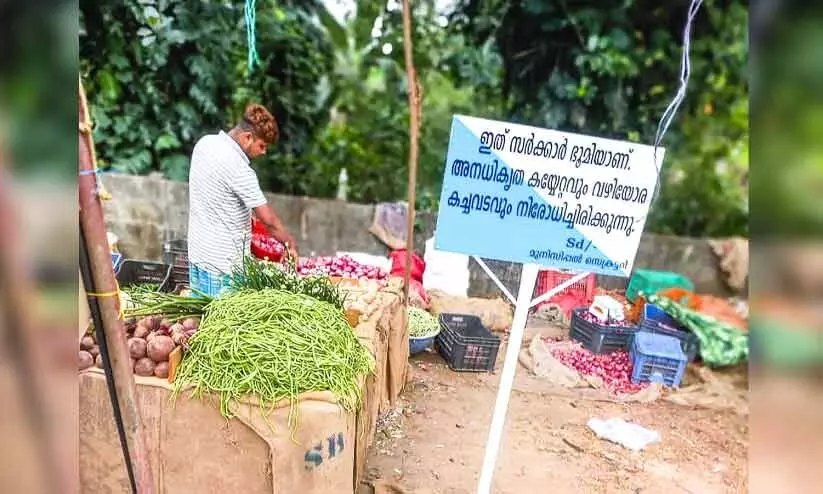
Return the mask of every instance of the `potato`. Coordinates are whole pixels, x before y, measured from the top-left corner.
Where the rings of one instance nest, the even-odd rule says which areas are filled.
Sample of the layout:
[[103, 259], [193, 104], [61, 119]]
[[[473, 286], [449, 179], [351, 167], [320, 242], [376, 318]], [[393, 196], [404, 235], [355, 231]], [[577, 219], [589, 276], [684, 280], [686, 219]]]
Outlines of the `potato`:
[[147, 351], [148, 356], [155, 362], [163, 362], [168, 361], [169, 354], [174, 350], [175, 345], [171, 337], [158, 334], [148, 342]]
[[145, 326], [151, 331], [155, 331], [160, 329], [161, 319], [159, 316], [146, 316], [142, 321]]
[[134, 337], [141, 338], [146, 338], [150, 333], [150, 329], [143, 320], [137, 323], [135, 327], [134, 333]]
[[95, 345], [88, 350], [91, 355], [96, 358], [100, 353], [100, 350], [98, 345]]
[[143, 339], [134, 337], [128, 340], [128, 345], [130, 356], [135, 359], [146, 357], [147, 342]]
[[103, 364], [102, 355], [98, 354], [95, 360], [95, 365], [99, 368], [103, 368]]
[[168, 378], [169, 372], [169, 362], [161, 362], [156, 365], [154, 369], [154, 375], [159, 378]]
[[200, 321], [196, 318], [188, 318], [182, 321], [182, 323], [183, 327], [187, 330], [194, 330], [198, 329]]
[[94, 358], [89, 352], [84, 350], [79, 350], [79, 359], [78, 364], [81, 371], [93, 366], [94, 364]]
[[134, 368], [134, 372], [136, 375], [146, 377], [154, 375], [155, 364], [149, 357], [145, 357], [136, 361]]
[[134, 318], [128, 318], [124, 323], [124, 327], [127, 333], [132, 334], [133, 334], [137, 326], [137, 320]]
[[95, 341], [92, 337], [87, 335], [88, 336], [84, 336], [81, 340], [80, 345], [81, 350], [89, 351], [90, 349], [96, 345]]
[[185, 334], [185, 327], [181, 324], [178, 323], [171, 326], [170, 331], [171, 336], [173, 341], [175, 345], [179, 345], [182, 339]]

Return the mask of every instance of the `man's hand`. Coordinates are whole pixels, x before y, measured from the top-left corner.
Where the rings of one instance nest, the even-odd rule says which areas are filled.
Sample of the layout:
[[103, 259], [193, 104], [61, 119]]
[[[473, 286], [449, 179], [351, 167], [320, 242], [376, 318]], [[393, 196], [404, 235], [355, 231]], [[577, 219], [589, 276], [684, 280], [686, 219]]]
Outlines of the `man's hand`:
[[287, 246], [290, 255], [292, 259], [296, 261], [299, 257], [297, 247], [295, 243], [288, 243]]
[[282, 236], [282, 238], [278, 238], [279, 241], [285, 245], [289, 253], [289, 255], [292, 259], [297, 260], [298, 258], [297, 244], [294, 238], [284, 230], [280, 233]]
[[270, 234], [277, 240], [286, 245], [291, 257], [296, 260], [298, 257], [297, 244], [293, 236], [288, 233], [271, 207], [267, 204], [258, 207], [254, 209], [254, 213], [258, 220], [265, 225]]

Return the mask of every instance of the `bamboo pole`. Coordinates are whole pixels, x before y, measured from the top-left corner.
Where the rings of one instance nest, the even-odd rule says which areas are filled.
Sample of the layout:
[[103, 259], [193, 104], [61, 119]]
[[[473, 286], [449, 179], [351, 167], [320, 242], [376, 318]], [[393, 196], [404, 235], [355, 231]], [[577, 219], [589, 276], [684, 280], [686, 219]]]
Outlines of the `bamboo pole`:
[[93, 298], [90, 302], [92, 315], [101, 322], [96, 328], [98, 338], [105, 347], [110, 363], [106, 378], [116, 395], [116, 400], [112, 404], [116, 419], [119, 411], [123, 426], [121, 441], [128, 452], [127, 464], [133, 489], [137, 494], [153, 494], [155, 490], [149, 455], [137, 402], [130, 355], [127, 348], [126, 335], [119, 310], [118, 288], [111, 265], [111, 255], [107, 237], [102, 207], [98, 193], [93, 141], [86, 97], [81, 80], [79, 86], [79, 217], [81, 242], [85, 242], [85, 249], [81, 248], [81, 256], [85, 253], [88, 257], [88, 264], [81, 258], [81, 272], [84, 265], [90, 272], [85, 288]]
[[420, 91], [413, 60], [412, 21], [412, 15], [409, 0], [403, 0], [402, 6], [404, 53], [407, 76], [409, 106], [410, 110], [410, 139], [408, 171], [408, 193], [407, 230], [406, 253], [404, 276], [404, 290], [406, 307], [408, 307], [411, 263], [414, 244], [414, 236], [416, 185], [419, 145], [420, 115]]

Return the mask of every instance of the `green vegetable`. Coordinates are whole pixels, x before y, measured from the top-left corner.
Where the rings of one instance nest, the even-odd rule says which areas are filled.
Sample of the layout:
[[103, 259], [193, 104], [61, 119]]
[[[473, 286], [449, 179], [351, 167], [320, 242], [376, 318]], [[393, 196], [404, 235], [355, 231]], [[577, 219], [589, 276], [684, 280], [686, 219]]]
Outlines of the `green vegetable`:
[[326, 276], [318, 275], [307, 277], [303, 277], [298, 274], [293, 261], [280, 264], [259, 260], [246, 254], [239, 266], [232, 274], [232, 289], [236, 291], [274, 289], [303, 294], [331, 304], [342, 309], [346, 296]]
[[139, 283], [120, 288], [121, 291], [128, 294], [132, 299], [135, 295], [139, 296], [141, 294], [147, 293], [158, 292], [161, 285], [157, 283]]
[[408, 309], [408, 317], [409, 333], [411, 337], [421, 338], [434, 336], [440, 332], [440, 325], [436, 318], [424, 310], [419, 308], [410, 306]]
[[647, 295], [643, 292], [639, 293], [649, 302], [659, 307], [695, 334], [700, 342], [700, 355], [704, 363], [713, 366], [724, 366], [733, 365], [748, 358], [749, 345], [748, 336], [737, 328], [709, 316], [690, 309], [673, 300], [657, 295]]
[[192, 317], [202, 317], [208, 305], [213, 299], [195, 290], [199, 297], [190, 297], [161, 292], [142, 292], [132, 293], [130, 297], [134, 307], [124, 309], [124, 316], [129, 317], [142, 317], [160, 314], [173, 322]]
[[296, 399], [301, 393], [331, 391], [346, 411], [356, 411], [363, 400], [358, 377], [374, 371], [374, 362], [368, 351], [360, 343], [346, 321], [343, 311], [333, 305], [305, 295], [270, 289], [232, 292], [210, 302], [197, 332], [192, 336], [175, 378], [173, 397], [187, 387], [194, 386], [193, 395], [198, 396], [208, 392], [220, 393], [221, 413], [228, 418], [232, 418], [229, 403], [245, 395], [256, 395], [262, 407], [270, 407], [281, 399], [291, 399], [289, 426], [292, 432], [296, 426]]

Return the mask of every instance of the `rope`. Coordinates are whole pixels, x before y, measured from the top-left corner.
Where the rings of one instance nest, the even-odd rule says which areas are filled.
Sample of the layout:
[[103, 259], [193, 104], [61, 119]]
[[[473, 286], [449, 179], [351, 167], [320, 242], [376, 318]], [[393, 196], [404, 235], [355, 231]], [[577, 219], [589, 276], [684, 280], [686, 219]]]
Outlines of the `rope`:
[[[86, 297], [93, 298], [120, 297], [121, 291], [118, 283], [115, 279], [116, 288], [114, 291], [106, 292], [91, 292], [85, 291]], [[118, 316], [120, 320], [125, 320], [125, 314], [123, 309], [121, 305]]]
[[256, 33], [255, 29], [256, 17], [256, 0], [245, 0], [245, 17], [247, 36], [248, 54], [247, 63], [250, 74], [253, 70], [255, 65], [259, 65], [260, 62], [256, 48]]
[[[686, 23], [683, 30], [683, 44], [681, 60], [680, 85], [674, 97], [662, 115], [657, 127], [654, 141], [653, 158], [658, 177], [650, 206], [650, 208], [654, 205], [659, 195], [660, 183], [660, 174], [661, 170], [657, 160], [657, 152], [662, 143], [664, 137], [680, 106], [686, 95], [690, 73], [690, 61], [689, 56], [693, 22], [704, 0], [692, 0], [688, 12]], [[646, 219], [644, 217], [636, 221]]]

